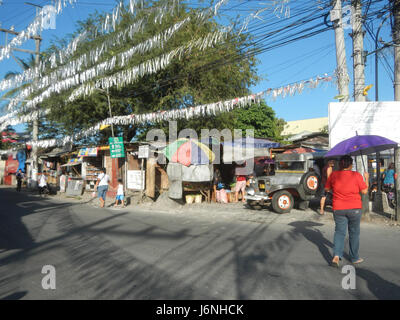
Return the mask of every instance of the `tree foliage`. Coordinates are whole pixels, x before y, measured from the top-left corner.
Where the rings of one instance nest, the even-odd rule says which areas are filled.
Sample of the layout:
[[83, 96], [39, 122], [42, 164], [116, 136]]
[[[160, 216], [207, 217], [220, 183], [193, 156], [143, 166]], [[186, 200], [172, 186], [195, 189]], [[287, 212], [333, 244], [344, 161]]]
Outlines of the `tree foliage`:
[[254, 129], [254, 137], [265, 138], [269, 138], [275, 141], [282, 141], [281, 133], [286, 122], [282, 119], [277, 119], [274, 110], [270, 107], [263, 101], [259, 104], [253, 104], [250, 106], [244, 108], [238, 109], [233, 112], [234, 116], [234, 126], [235, 128], [244, 130], [249, 129]]

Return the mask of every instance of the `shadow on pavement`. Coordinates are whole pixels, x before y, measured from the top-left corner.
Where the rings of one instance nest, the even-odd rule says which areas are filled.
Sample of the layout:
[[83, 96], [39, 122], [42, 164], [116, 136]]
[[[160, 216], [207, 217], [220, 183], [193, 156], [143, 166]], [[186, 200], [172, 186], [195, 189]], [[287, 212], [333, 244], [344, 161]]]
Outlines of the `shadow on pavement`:
[[16, 292], [0, 299], [1, 300], [19, 300], [25, 296], [29, 292], [25, 291], [18, 291], [20, 292]]

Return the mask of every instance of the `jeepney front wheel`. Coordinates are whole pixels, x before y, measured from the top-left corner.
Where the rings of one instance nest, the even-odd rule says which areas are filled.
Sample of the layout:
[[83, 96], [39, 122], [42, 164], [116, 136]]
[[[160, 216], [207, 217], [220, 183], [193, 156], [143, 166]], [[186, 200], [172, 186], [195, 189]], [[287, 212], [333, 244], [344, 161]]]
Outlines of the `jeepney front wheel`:
[[289, 192], [285, 190], [282, 190], [277, 192], [273, 195], [271, 203], [274, 211], [281, 214], [289, 213], [293, 207], [294, 205], [294, 199], [290, 192]]

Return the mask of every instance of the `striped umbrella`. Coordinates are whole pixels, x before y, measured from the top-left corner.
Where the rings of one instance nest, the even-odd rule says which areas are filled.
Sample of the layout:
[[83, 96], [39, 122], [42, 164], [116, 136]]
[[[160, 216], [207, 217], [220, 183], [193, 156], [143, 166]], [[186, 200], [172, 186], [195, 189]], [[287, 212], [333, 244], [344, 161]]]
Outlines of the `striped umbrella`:
[[208, 164], [213, 162], [215, 158], [215, 154], [205, 145], [197, 140], [191, 139], [183, 138], [175, 141], [169, 144], [163, 151], [166, 157], [172, 162], [180, 163], [186, 166], [193, 164]]

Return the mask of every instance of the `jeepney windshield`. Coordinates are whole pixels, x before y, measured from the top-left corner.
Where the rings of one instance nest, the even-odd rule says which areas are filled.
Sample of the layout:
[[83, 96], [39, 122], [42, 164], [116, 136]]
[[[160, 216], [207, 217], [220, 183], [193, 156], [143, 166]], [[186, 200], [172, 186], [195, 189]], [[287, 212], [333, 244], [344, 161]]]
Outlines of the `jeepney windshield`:
[[279, 161], [277, 164], [277, 170], [282, 171], [299, 171], [303, 172], [304, 170], [305, 162], [303, 161]]

